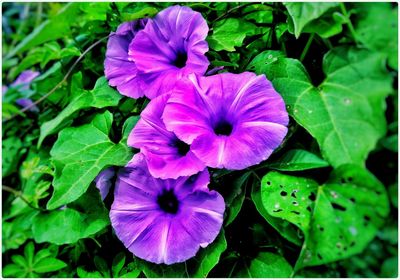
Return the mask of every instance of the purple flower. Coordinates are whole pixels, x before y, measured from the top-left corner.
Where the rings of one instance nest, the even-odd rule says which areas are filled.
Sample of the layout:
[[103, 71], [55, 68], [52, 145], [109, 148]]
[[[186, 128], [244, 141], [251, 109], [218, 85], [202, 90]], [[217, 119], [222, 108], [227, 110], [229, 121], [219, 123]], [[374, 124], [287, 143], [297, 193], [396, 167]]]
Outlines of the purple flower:
[[11, 87], [17, 88], [20, 92], [21, 91], [29, 90], [30, 85], [35, 78], [40, 75], [40, 73], [36, 71], [26, 70], [27, 71], [23, 71], [17, 78], [10, 86]]
[[39, 110], [37, 106], [36, 105], [32, 105], [34, 104], [32, 100], [28, 98], [20, 98], [16, 100], [15, 103], [23, 108], [33, 106], [28, 110], [34, 112], [39, 112]]
[[136, 66], [131, 57], [129, 57], [128, 52], [129, 45], [139, 30], [143, 29], [148, 19], [143, 19], [141, 20], [122, 23], [118, 28], [116, 32], [112, 32], [107, 43], [106, 58], [104, 63], [105, 69], [105, 75], [111, 86], [116, 86], [119, 92], [124, 95], [134, 98], [138, 98], [144, 96], [144, 94], [140, 89], [138, 85], [137, 72]]
[[141, 114], [141, 118], [135, 126], [128, 138], [128, 145], [136, 148], [140, 148], [142, 153], [145, 155], [149, 170], [152, 176], [164, 179], [171, 178], [175, 179], [180, 176], [189, 176], [201, 171], [207, 166], [195, 156], [188, 145], [177, 138], [174, 133], [166, 129], [161, 117], [170, 94], [164, 94], [152, 100]]
[[95, 181], [96, 186], [99, 190], [101, 195], [102, 200], [104, 200], [109, 192], [111, 185], [111, 178], [114, 177], [115, 174], [113, 166], [100, 172], [97, 176], [94, 181]]
[[198, 77], [192, 74], [189, 78], [190, 82], [183, 82], [178, 85], [174, 93], [168, 101], [163, 114], [163, 119], [167, 129], [174, 132], [179, 139], [191, 145], [191, 151], [208, 166], [216, 168], [241, 169], [254, 165], [268, 158], [275, 148], [279, 146], [287, 132], [288, 116], [283, 99], [274, 89], [264, 75], [257, 76], [253, 73], [247, 72], [240, 74], [224, 73], [208, 77]]
[[112, 205], [110, 213], [111, 222], [117, 236], [130, 251], [136, 256], [151, 262], [170, 264], [182, 262], [194, 256], [200, 247], [205, 247], [215, 239], [221, 229], [225, 207], [223, 197], [216, 192], [208, 190], [209, 176], [207, 169], [190, 177], [181, 177], [176, 180], [171, 179], [165, 180], [153, 178], [149, 172], [143, 154], [136, 154], [128, 166], [119, 173], [114, 194], [115, 199]]
[[135, 62], [138, 72], [137, 76], [144, 94], [151, 99], [166, 91], [171, 90], [177, 81], [191, 73], [203, 75], [207, 69], [209, 62], [204, 54], [208, 51], [208, 45], [205, 39], [208, 33], [208, 26], [201, 14], [187, 7], [179, 6], [172, 6], [158, 13], [156, 17], [148, 22], [144, 29], [137, 33], [129, 47], [129, 54]]

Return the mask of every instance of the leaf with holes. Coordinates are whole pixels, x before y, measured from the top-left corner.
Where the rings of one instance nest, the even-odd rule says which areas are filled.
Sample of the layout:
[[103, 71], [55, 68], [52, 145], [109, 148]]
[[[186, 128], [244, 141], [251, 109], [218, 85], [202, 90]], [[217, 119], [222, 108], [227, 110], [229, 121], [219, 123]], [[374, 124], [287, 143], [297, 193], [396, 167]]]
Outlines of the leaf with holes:
[[384, 66], [384, 56], [378, 53], [352, 48], [341, 47], [332, 50], [324, 56], [323, 67], [326, 77], [322, 84], [318, 87], [313, 86], [310, 77], [302, 64], [297, 60], [283, 57], [280, 52], [263, 52], [250, 63], [248, 69], [260, 74], [265, 74], [272, 82], [274, 87], [283, 97], [287, 106], [289, 114], [316, 139], [321, 149], [323, 157], [335, 167], [348, 163], [352, 163], [362, 166], [368, 154], [375, 146], [377, 142], [386, 133], [385, 106], [385, 98], [391, 91], [392, 78], [387, 72]]
[[54, 209], [78, 199], [87, 189], [91, 183], [99, 173], [103, 169], [110, 166], [124, 166], [132, 157], [132, 152], [130, 148], [126, 146], [124, 139], [117, 145], [110, 140], [108, 135], [110, 131], [113, 119], [112, 114], [107, 111], [102, 114], [97, 114], [91, 123], [78, 127], [67, 128], [61, 131], [55, 144], [50, 152], [56, 169], [55, 176], [53, 181], [54, 191], [53, 195], [47, 205], [48, 210]]
[[388, 198], [384, 186], [371, 174], [363, 168], [353, 165], [345, 165], [332, 172], [329, 180], [325, 184], [320, 185], [312, 179], [290, 176], [275, 172], [270, 172], [262, 178], [262, 201], [268, 213], [275, 217], [284, 219], [296, 225], [304, 232], [305, 238], [301, 253], [296, 265], [296, 270], [303, 267], [323, 264], [343, 259], [355, 254], [361, 253], [376, 234], [379, 227], [382, 226], [389, 211]]
[[302, 32], [303, 28], [312, 21], [319, 18], [326, 12], [330, 9], [338, 6], [338, 3], [321, 3], [313, 2], [315, 3], [293, 2], [284, 3], [287, 9], [290, 16], [288, 19], [289, 20], [290, 18], [289, 25], [293, 25], [294, 33], [297, 39]]

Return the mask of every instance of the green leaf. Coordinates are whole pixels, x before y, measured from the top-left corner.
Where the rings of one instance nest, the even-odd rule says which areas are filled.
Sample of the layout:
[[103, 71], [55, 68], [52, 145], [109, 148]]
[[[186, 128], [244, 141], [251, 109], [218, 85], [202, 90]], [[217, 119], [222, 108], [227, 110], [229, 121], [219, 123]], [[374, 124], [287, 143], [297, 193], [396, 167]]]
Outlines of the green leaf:
[[13, 277], [24, 278], [26, 274], [25, 270], [22, 269], [19, 265], [13, 264], [9, 264], [5, 266], [2, 271], [2, 276], [5, 277]]
[[121, 252], [115, 256], [113, 260], [112, 267], [112, 274], [113, 278], [118, 278], [123, 267], [125, 263], [125, 253]]
[[57, 140], [50, 153], [56, 168], [56, 173], [53, 182], [54, 191], [53, 195], [47, 204], [47, 208], [51, 210], [73, 201], [80, 197], [87, 189], [91, 183], [99, 173], [103, 169], [110, 166], [124, 166], [132, 157], [132, 152], [126, 145], [124, 141], [116, 144], [110, 140], [108, 135], [110, 131], [113, 118], [112, 114], [107, 111], [102, 114], [96, 115], [92, 122], [89, 124], [73, 128], [67, 128], [61, 131]]
[[289, 241], [301, 247], [302, 242], [298, 233], [298, 229], [294, 225], [287, 221], [274, 217], [268, 213], [262, 202], [261, 193], [261, 188], [257, 181], [254, 180], [252, 187], [251, 196], [253, 202], [257, 210], [264, 219], [274, 228], [285, 238]]
[[[66, 108], [57, 115], [54, 119], [42, 124], [40, 128], [40, 136], [38, 142], [38, 147], [40, 147], [44, 139], [48, 136], [57, 132], [71, 120], [73, 114], [80, 110], [93, 107], [94, 108], [102, 108], [112, 106], [117, 106], [122, 96], [115, 90], [109, 86], [105, 77], [102, 77], [97, 80], [93, 90], [88, 91], [80, 88], [74, 88], [74, 98], [70, 102]], [[82, 80], [82, 74], [80, 72], [74, 75], [74, 78], [78, 80]]]
[[356, 14], [354, 24], [354, 28], [356, 33], [357, 39], [362, 42], [364, 46], [372, 50], [384, 53], [388, 59], [389, 65], [393, 68], [397, 70], [398, 66], [398, 6], [392, 7], [391, 3], [359, 3], [355, 6]]
[[15, 54], [19, 54], [36, 46], [44, 43], [50, 41], [56, 40], [65, 36], [65, 35], [70, 33], [71, 19], [76, 17], [78, 11], [78, 7], [79, 3], [69, 3], [53, 18], [45, 21], [37, 27], [16, 46], [12, 51], [7, 54], [7, 58], [13, 57]]
[[102, 258], [98, 256], [95, 256], [94, 259], [94, 263], [97, 270], [101, 273], [103, 277], [109, 278], [110, 276], [110, 272], [106, 261]]
[[343, 29], [342, 25], [346, 22], [346, 20], [343, 15], [338, 12], [334, 12], [333, 14], [329, 13], [325, 14], [319, 18], [312, 21], [305, 26], [302, 32], [305, 33], [315, 33], [324, 38], [328, 38], [336, 35], [341, 33]]
[[256, 57], [248, 66], [248, 70], [253, 70], [259, 74], [265, 74], [285, 100], [289, 114], [317, 140], [324, 158], [335, 167], [348, 163], [363, 165], [368, 154], [375, 146], [379, 138], [385, 135], [386, 131], [385, 108], [385, 98], [391, 91], [391, 85], [392, 79], [384, 69], [384, 55], [360, 49], [341, 47], [332, 50], [325, 55], [323, 62], [323, 68], [326, 78], [320, 86], [316, 87], [312, 84], [310, 77], [301, 63], [296, 59], [283, 58], [281, 52], [265, 52]]
[[68, 265], [64, 262], [55, 258], [50, 257], [40, 260], [38, 263], [37, 262], [33, 268], [35, 272], [40, 273], [45, 273], [50, 272], [57, 271], [67, 266]]
[[30, 266], [22, 255], [12, 255], [11, 258], [12, 261], [16, 264], [22, 268], [29, 268]]
[[100, 2], [96, 3], [94, 2], [90, 3], [80, 3], [80, 8], [85, 14], [85, 19], [89, 21], [96, 20], [105, 21], [107, 18], [107, 11], [111, 11], [110, 4], [111, 3], [104, 2]]
[[227, 226], [232, 223], [239, 213], [242, 207], [244, 200], [246, 192], [246, 187], [248, 179], [251, 173], [252, 172], [246, 172], [238, 178], [232, 183], [232, 187], [227, 197], [224, 198], [226, 205], [227, 211], [227, 215], [225, 219], [225, 226]]
[[158, 11], [156, 8], [152, 7], [146, 7], [144, 8], [139, 10], [139, 11], [131, 13], [121, 13], [122, 20], [125, 21], [131, 21], [136, 20], [147, 17], [151, 17], [155, 16], [158, 12]]
[[172, 265], [157, 265], [143, 261], [139, 261], [142, 265], [145, 276], [149, 278], [178, 278], [183, 277], [188, 278], [194, 278], [198, 277], [205, 278], [212, 269], [219, 261], [221, 254], [226, 250], [227, 246], [223, 229], [217, 237], [216, 240], [205, 248], [200, 250], [195, 257], [183, 263], [176, 264]]
[[[142, 270], [141, 269], [137, 264], [137, 261], [134, 259], [135, 260], [125, 266], [120, 272], [118, 277], [123, 278], [137, 278], [140, 274]], [[117, 276], [112, 276], [115, 277]]]
[[8, 152], [3, 153], [2, 160], [2, 176], [5, 177], [11, 174], [15, 171], [16, 171], [19, 161], [22, 155], [23, 154], [19, 151], [22, 147], [22, 143], [20, 139], [16, 137], [11, 137], [4, 139], [2, 142], [2, 150]]
[[284, 3], [288, 11], [291, 20], [292, 20], [294, 27], [294, 33], [297, 39], [300, 35], [304, 27], [313, 20], [317, 19], [330, 9], [338, 6], [338, 4], [333, 2], [329, 3], [321, 3], [313, 2], [315, 3], [293, 2]]
[[34, 244], [33, 242], [29, 242], [25, 247], [24, 250], [24, 254], [28, 267], [32, 267], [33, 264], [34, 252], [35, 249]]
[[272, 216], [286, 220], [297, 226], [303, 231], [305, 238], [301, 253], [296, 265], [296, 270], [303, 267], [323, 264], [339, 260], [361, 252], [375, 236], [379, 227], [383, 224], [389, 212], [388, 198], [383, 185], [371, 174], [363, 168], [353, 165], [343, 165], [332, 173], [329, 180], [323, 185], [319, 185], [314, 180], [305, 178], [286, 175], [273, 171], [264, 176], [262, 180], [262, 201], [268, 213]]
[[96, 271], [91, 272], [87, 271], [82, 267], [78, 267], [77, 270], [77, 274], [79, 278], [103, 278], [102, 274], [100, 272]]
[[285, 258], [279, 255], [267, 252], [260, 252], [255, 258], [245, 263], [244, 267], [233, 274], [233, 278], [286, 278], [290, 277], [293, 269], [290, 265], [285, 259]]
[[58, 245], [75, 243], [80, 239], [88, 237], [100, 231], [110, 224], [109, 219], [108, 212], [101, 200], [100, 194], [96, 188], [92, 187], [78, 200], [66, 206], [66, 208], [47, 212], [42, 212], [34, 217], [32, 229], [34, 240], [39, 243], [46, 242], [54, 243]]
[[246, 36], [253, 35], [256, 33], [257, 27], [253, 24], [244, 20], [235, 18], [230, 18], [222, 20], [215, 23], [213, 27], [213, 31], [212, 35], [207, 38], [208, 42], [211, 48], [217, 51], [225, 50], [231, 52], [235, 51], [235, 47], [241, 47]]
[[300, 171], [312, 169], [325, 167], [329, 166], [329, 163], [312, 153], [305, 150], [297, 149], [291, 149], [293, 150], [288, 150], [285, 154], [278, 159], [272, 162], [272, 161], [265, 164], [266, 167], [277, 170], [284, 171]]

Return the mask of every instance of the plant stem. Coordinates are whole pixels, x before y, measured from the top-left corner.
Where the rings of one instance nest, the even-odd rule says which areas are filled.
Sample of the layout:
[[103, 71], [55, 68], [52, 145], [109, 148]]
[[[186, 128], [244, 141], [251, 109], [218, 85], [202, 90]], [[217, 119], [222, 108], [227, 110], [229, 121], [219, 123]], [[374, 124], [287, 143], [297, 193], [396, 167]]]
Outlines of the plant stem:
[[40, 2], [36, 4], [38, 5], [37, 8], [37, 14], [36, 19], [35, 28], [41, 23], [43, 8], [42, 3]]
[[47, 209], [42, 208], [33, 206], [23, 195], [21, 191], [16, 190], [10, 187], [3, 185], [2, 186], [2, 190], [11, 193], [15, 196], [19, 198], [23, 201], [30, 207], [36, 210], [43, 211], [47, 211]]
[[343, 2], [342, 2], [338, 5], [340, 5], [340, 8], [343, 14], [346, 18], [346, 23], [349, 29], [355, 43], [357, 44], [358, 42], [358, 37], [352, 24], [350, 20], [350, 17]]
[[3, 122], [6, 122], [14, 118], [24, 112], [37, 105], [47, 98], [52, 94], [67, 80], [69, 76], [77, 65], [83, 58], [86, 54], [105, 39], [109, 38], [110, 37], [114, 35], [112, 34], [104, 37], [100, 39], [87, 48], [79, 57], [73, 64], [69, 69], [66, 74], [60, 82], [52, 89], [46, 94], [44, 95], [36, 101], [29, 105], [29, 106], [25, 107], [17, 113], [3, 120]]
[[309, 38], [304, 48], [302, 54], [301, 52], [300, 61], [303, 61], [310, 47], [314, 37], [314, 33], [312, 33], [309, 37]]

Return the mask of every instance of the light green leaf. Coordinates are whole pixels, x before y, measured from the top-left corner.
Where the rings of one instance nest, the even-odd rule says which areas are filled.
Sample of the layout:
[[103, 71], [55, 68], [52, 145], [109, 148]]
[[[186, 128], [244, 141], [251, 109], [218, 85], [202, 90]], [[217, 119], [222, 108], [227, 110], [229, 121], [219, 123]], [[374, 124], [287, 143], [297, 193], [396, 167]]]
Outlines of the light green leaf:
[[256, 57], [250, 64], [248, 69], [253, 70], [259, 74], [265, 74], [285, 100], [289, 114], [317, 140], [324, 158], [335, 167], [348, 163], [363, 165], [368, 154], [375, 146], [379, 138], [385, 135], [386, 131], [385, 108], [385, 98], [391, 91], [391, 79], [384, 67], [384, 55], [354, 48], [341, 47], [332, 50], [324, 56], [323, 67], [326, 78], [320, 86], [316, 87], [312, 84], [310, 77], [301, 63], [296, 59], [283, 58], [281, 52], [265, 52]]
[[378, 229], [384, 222], [389, 212], [388, 198], [384, 186], [371, 174], [366, 169], [353, 165], [343, 165], [332, 173], [329, 180], [323, 185], [319, 185], [314, 180], [286, 175], [273, 171], [264, 176], [262, 180], [262, 202], [268, 213], [272, 216], [286, 220], [297, 226], [304, 232], [305, 238], [301, 253], [296, 265], [296, 270], [303, 267], [323, 264], [343, 259], [355, 254], [361, 253], [376, 234]]
[[286, 278], [290, 277], [293, 269], [290, 265], [285, 259], [285, 258], [279, 255], [267, 252], [260, 252], [255, 258], [251, 260], [247, 263], [243, 267], [233, 274], [233, 278]]
[[211, 36], [208, 37], [208, 42], [211, 48], [217, 51], [225, 50], [230, 52], [235, 51], [235, 47], [241, 47], [246, 36], [253, 35], [257, 32], [257, 27], [253, 24], [244, 20], [235, 18], [229, 18], [218, 21], [214, 24], [213, 29], [214, 30]]
[[46, 42], [55, 40], [63, 37], [70, 33], [71, 19], [76, 17], [78, 11], [78, 7], [79, 3], [69, 3], [53, 18], [45, 21], [37, 27], [14, 48], [7, 54], [7, 58], [13, 57], [15, 54], [19, 54], [36, 46], [42, 44]]
[[270, 215], [264, 206], [262, 202], [261, 193], [261, 188], [257, 181], [254, 181], [252, 187], [251, 197], [254, 204], [257, 210], [264, 219], [274, 228], [285, 238], [289, 241], [301, 247], [302, 241], [298, 233], [298, 229], [294, 225], [287, 221]]
[[115, 278], [119, 277], [119, 275], [125, 263], [125, 258], [126, 260], [125, 253], [121, 252], [115, 256], [113, 260], [112, 267], [112, 274], [113, 278]]
[[355, 32], [358, 40], [362, 42], [364, 46], [372, 50], [384, 53], [388, 59], [389, 65], [393, 68], [397, 70], [398, 66], [398, 6], [392, 7], [391, 3], [356, 3], [358, 4], [354, 7], [356, 12], [354, 23]]
[[28, 268], [30, 267], [26, 260], [25, 259], [22, 255], [12, 255], [11, 258], [12, 261], [16, 264], [22, 268]]
[[19, 161], [22, 155], [23, 154], [19, 151], [22, 147], [22, 143], [20, 139], [16, 137], [11, 137], [4, 139], [2, 142], [2, 150], [8, 152], [3, 153], [2, 158], [2, 176], [5, 177], [9, 175], [13, 172], [16, 171]]
[[50, 272], [57, 271], [67, 266], [68, 265], [64, 262], [55, 258], [50, 257], [40, 260], [38, 263], [37, 262], [33, 268], [34, 271], [38, 273], [45, 273]]
[[[59, 131], [65, 124], [69, 124], [71, 118], [77, 111], [92, 107], [95, 108], [102, 108], [112, 106], [117, 106], [122, 96], [115, 90], [109, 86], [105, 77], [102, 77], [97, 80], [93, 90], [88, 91], [81, 88], [74, 88], [74, 98], [70, 102], [66, 108], [62, 111], [53, 119], [42, 124], [40, 128], [40, 136], [38, 142], [38, 146], [39, 148], [46, 137]], [[74, 75], [74, 79], [82, 80], [82, 75], [80, 72]]]
[[101, 200], [100, 195], [97, 189], [92, 187], [78, 200], [68, 205], [63, 209], [59, 209], [47, 212], [40, 212], [33, 220], [32, 230], [35, 241], [39, 243], [46, 242], [54, 243], [58, 245], [75, 243], [80, 239], [88, 237], [98, 232], [108, 226], [110, 222], [109, 221], [108, 212]]
[[142, 265], [145, 276], [149, 278], [179, 278], [183, 277], [188, 278], [194, 278], [198, 277], [205, 278], [212, 269], [219, 261], [221, 254], [226, 250], [227, 246], [223, 229], [217, 237], [216, 240], [205, 248], [200, 250], [195, 257], [183, 263], [176, 264], [172, 265], [157, 265], [139, 260]]
[[139, 10], [139, 11], [131, 13], [121, 13], [122, 20], [125, 21], [129, 21], [136, 20], [147, 17], [151, 17], [155, 16], [158, 12], [158, 11], [156, 8], [152, 7], [146, 7], [144, 8]]
[[85, 14], [85, 18], [90, 21], [95, 20], [105, 21], [107, 18], [107, 12], [111, 10], [110, 3], [104, 2], [83, 2], [85, 3], [80, 3], [80, 8]]
[[331, 2], [329, 3], [315, 2], [311, 3], [301, 2], [289, 2], [284, 4], [287, 9], [294, 26], [294, 34], [298, 39], [304, 27], [313, 20], [317, 19], [330, 9], [338, 6], [338, 3]]
[[50, 153], [56, 168], [56, 173], [53, 182], [54, 191], [53, 195], [47, 204], [47, 208], [51, 210], [73, 201], [80, 197], [87, 189], [91, 183], [99, 173], [103, 169], [110, 166], [124, 166], [132, 157], [132, 152], [126, 145], [124, 141], [116, 144], [110, 140], [108, 135], [110, 131], [113, 119], [112, 114], [107, 111], [102, 114], [97, 114], [91, 123], [78, 127], [65, 129], [60, 132], [59, 136]]
[[78, 267], [77, 270], [77, 274], [79, 278], [103, 278], [102, 274], [100, 272], [96, 271], [91, 272], [87, 271], [82, 267]]
[[5, 266], [2, 271], [2, 276], [5, 277], [16, 277], [21, 278], [25, 277], [26, 273], [25, 270], [18, 265], [14, 264], [9, 264]]
[[232, 223], [239, 213], [242, 207], [244, 200], [246, 192], [246, 186], [251, 172], [246, 172], [238, 178], [232, 182], [232, 187], [229, 192], [228, 196], [224, 197], [226, 205], [227, 211], [227, 215], [225, 219], [225, 227]]
[[275, 161], [266, 163], [265, 166], [272, 169], [283, 171], [299, 171], [312, 169], [325, 167], [329, 166], [329, 163], [312, 153], [305, 150], [297, 149], [293, 149], [288, 151], [281, 157]]

